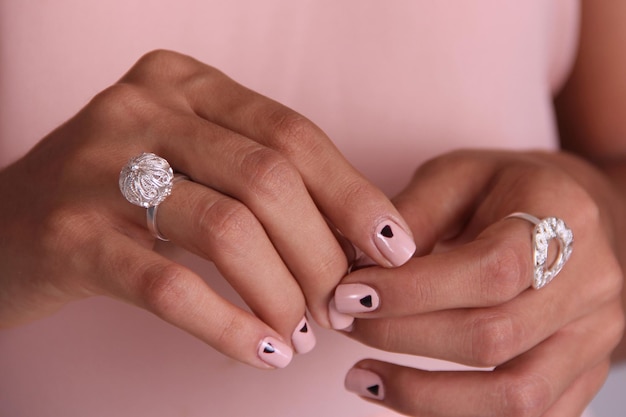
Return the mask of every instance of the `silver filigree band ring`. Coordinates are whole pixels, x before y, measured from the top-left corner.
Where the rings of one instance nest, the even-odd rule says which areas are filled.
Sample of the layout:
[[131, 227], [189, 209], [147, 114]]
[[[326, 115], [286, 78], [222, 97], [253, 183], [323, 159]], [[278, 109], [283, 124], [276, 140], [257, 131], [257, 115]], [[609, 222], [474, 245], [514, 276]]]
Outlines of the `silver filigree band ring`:
[[119, 178], [119, 188], [126, 199], [133, 204], [147, 209], [147, 225], [152, 235], [162, 240], [167, 240], [158, 230], [156, 223], [156, 216], [159, 205], [171, 194], [173, 185], [177, 180], [187, 178], [179, 173], [175, 176], [172, 168], [166, 160], [152, 153], [142, 153], [142, 154], [130, 159], [121, 171]]
[[[548, 217], [544, 219], [540, 219], [527, 213], [519, 212], [515, 212], [505, 217], [505, 219], [514, 218], [522, 219], [530, 222], [535, 225], [532, 235], [534, 274], [532, 287], [536, 289], [542, 288], [558, 275], [572, 253], [573, 237], [573, 233], [563, 220], [555, 217]], [[558, 252], [554, 261], [548, 266], [548, 250], [551, 240], [555, 240], [558, 245]]]

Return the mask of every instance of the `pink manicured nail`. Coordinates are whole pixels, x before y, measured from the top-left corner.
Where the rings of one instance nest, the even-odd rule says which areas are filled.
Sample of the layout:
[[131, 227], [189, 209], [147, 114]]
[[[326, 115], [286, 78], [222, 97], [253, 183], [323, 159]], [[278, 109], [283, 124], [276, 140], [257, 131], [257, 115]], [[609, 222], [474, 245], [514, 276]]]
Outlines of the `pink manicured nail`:
[[407, 262], [413, 255], [416, 249], [416, 245], [410, 235], [402, 228], [394, 222], [390, 221], [384, 221], [378, 225], [375, 239], [375, 243], [378, 249], [387, 260], [394, 266], [400, 266]]
[[354, 321], [354, 317], [346, 314], [344, 314], [338, 311], [333, 298], [329, 304], [329, 317], [330, 323], [332, 328], [336, 330], [342, 330], [348, 332], [352, 330], [353, 323]]
[[303, 318], [298, 325], [292, 335], [292, 343], [295, 349], [298, 354], [302, 354], [310, 352], [314, 348], [316, 344], [316, 337], [306, 319], [307, 318]]
[[259, 358], [267, 364], [273, 367], [282, 368], [286, 367], [290, 362], [294, 353], [291, 348], [282, 342], [272, 337], [267, 337], [259, 343], [258, 354]]
[[352, 368], [347, 374], [345, 380], [345, 388], [349, 391], [361, 396], [379, 400], [383, 400], [385, 395], [384, 388], [381, 378], [376, 374], [370, 371], [356, 368]]
[[379, 297], [376, 291], [369, 286], [362, 284], [357, 283], [353, 284], [341, 284], [336, 288], [334, 297], [336, 309], [341, 313], [360, 313], [373, 311], [377, 309], [380, 303]]

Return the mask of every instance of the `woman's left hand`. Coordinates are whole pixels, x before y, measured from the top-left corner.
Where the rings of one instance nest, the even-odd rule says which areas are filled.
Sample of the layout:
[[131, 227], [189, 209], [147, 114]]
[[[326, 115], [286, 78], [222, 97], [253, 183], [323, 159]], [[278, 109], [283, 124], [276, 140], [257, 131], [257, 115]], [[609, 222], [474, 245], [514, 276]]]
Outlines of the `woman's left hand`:
[[[609, 368], [611, 353], [622, 337], [624, 321], [621, 299], [622, 273], [614, 251], [619, 236], [613, 236], [620, 211], [613, 200], [618, 193], [600, 173], [583, 161], [565, 154], [464, 151], [442, 156], [420, 167], [408, 188], [394, 200], [400, 212], [411, 226], [418, 248], [417, 256], [401, 268], [390, 270], [376, 267], [360, 269], [347, 276], [334, 294], [338, 310], [358, 317], [350, 334], [354, 339], [384, 350], [442, 359], [477, 367], [493, 367], [492, 371], [428, 372], [371, 360], [360, 361], [346, 376], [347, 389], [411, 416], [579, 416], [604, 382]], [[532, 288], [533, 274], [532, 222], [507, 215], [523, 211], [539, 218], [556, 217], [564, 220], [574, 233], [573, 253], [556, 278], [539, 291]]]

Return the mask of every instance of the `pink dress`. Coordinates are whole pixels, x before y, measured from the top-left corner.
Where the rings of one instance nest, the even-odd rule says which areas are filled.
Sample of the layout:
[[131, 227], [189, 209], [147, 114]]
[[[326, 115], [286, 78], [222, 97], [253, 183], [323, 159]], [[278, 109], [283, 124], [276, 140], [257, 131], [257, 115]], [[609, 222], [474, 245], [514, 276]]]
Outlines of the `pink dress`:
[[[323, 128], [358, 169], [391, 195], [401, 190], [416, 167], [428, 158], [458, 147], [555, 148], [556, 133], [550, 95], [563, 81], [572, 62], [577, 35], [578, 4], [576, 0], [474, 1], [292, 1], [288, 0], [178, 1], [111, 0], [96, 2], [61, 0], [50, 2], [0, 2], [0, 109], [0, 167], [20, 156], [40, 138], [76, 112], [90, 97], [116, 80], [143, 53], [159, 47], [187, 53], [222, 70], [240, 82], [303, 113]], [[319, 343], [313, 352], [298, 357], [284, 370], [263, 372], [229, 360], [197, 340], [138, 309], [109, 299], [95, 298], [71, 304], [52, 317], [0, 333], [0, 416], [129, 416], [317, 416], [368, 417], [396, 415], [344, 391], [343, 375], [359, 358], [374, 357], [431, 369], [449, 368], [454, 365], [427, 359], [386, 354], [362, 346], [337, 333], [316, 328]], [[213, 282], [221, 282], [212, 264], [175, 250], [173, 255]], [[216, 284], [226, 296], [237, 298], [225, 284]]]

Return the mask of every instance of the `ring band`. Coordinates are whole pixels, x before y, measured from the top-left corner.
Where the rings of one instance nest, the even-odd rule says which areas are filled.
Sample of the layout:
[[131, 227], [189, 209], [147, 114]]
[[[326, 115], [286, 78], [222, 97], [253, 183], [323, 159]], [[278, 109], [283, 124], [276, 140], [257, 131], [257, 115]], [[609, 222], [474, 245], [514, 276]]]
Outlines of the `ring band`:
[[[156, 219], [158, 211], [159, 204], [152, 206], [148, 207], [146, 211], [146, 220], [148, 229], [154, 237], [160, 240], [165, 242], [170, 241], [159, 230]], [[188, 179], [187, 175], [179, 174], [175, 174], [172, 183], [172, 187], [179, 181]]]
[[[570, 257], [572, 252], [573, 238], [573, 233], [563, 220], [555, 217], [548, 217], [544, 219], [540, 219], [527, 213], [519, 212], [515, 212], [505, 217], [505, 219], [514, 218], [522, 219], [530, 222], [535, 225], [532, 235], [534, 272], [533, 282], [532, 286], [536, 289], [540, 289], [546, 285], [556, 277]], [[556, 240], [558, 244], [558, 252], [554, 261], [551, 265], [547, 266], [548, 258], [548, 248], [551, 240]]]
[[123, 195], [131, 203], [146, 208], [158, 205], [167, 198], [171, 192], [173, 176], [173, 171], [168, 162], [164, 159], [152, 153], [144, 153], [129, 160], [120, 173], [119, 180], [119, 187]]

